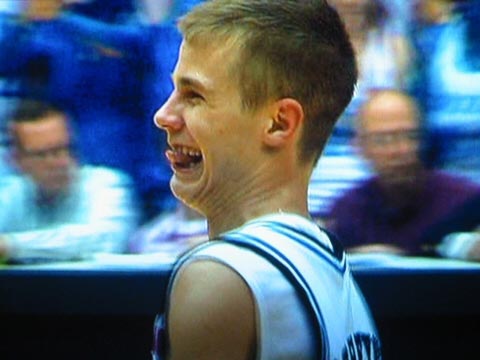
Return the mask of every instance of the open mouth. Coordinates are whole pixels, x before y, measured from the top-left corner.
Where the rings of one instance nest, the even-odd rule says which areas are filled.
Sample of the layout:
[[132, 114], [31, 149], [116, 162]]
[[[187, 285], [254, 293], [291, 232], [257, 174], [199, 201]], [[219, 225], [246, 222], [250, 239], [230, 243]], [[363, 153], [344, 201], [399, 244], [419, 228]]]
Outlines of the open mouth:
[[184, 146], [177, 146], [167, 151], [166, 155], [168, 159], [174, 168], [175, 169], [191, 169], [195, 167], [201, 163], [203, 159], [202, 153], [198, 150]]

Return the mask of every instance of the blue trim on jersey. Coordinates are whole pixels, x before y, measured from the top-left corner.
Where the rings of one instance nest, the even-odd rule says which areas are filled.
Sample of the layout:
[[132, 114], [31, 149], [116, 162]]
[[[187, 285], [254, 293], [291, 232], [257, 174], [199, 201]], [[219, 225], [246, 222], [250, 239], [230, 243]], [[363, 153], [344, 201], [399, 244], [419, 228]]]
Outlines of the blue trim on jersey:
[[[287, 257], [281, 252], [262, 238], [243, 232], [241, 228], [220, 236], [212, 242], [210, 241], [196, 246], [178, 259], [173, 268], [171, 280], [175, 277], [179, 269], [191, 256], [205, 248], [213, 245], [218, 241], [222, 241], [249, 249], [268, 261], [281, 272], [296, 290], [306, 310], [310, 314], [309, 318], [313, 327], [316, 331], [317, 336], [315, 340], [317, 352], [316, 359], [328, 360], [330, 354], [328, 335], [325, 330], [326, 326], [320, 307], [314, 292], [298, 267]], [[287, 237], [299, 246], [306, 248], [330, 265], [343, 276], [347, 267], [346, 256], [340, 243], [335, 243], [336, 238], [324, 229], [320, 228], [330, 240], [333, 250], [321, 242], [310, 233], [284, 223], [270, 220], [271, 221], [253, 221], [250, 225], [263, 227], [267, 230]], [[164, 329], [164, 350], [168, 355], [169, 346], [168, 331]], [[165, 309], [165, 321], [168, 313], [169, 304], [167, 301]], [[173, 281], [168, 285], [168, 294], [170, 292]]]
[[[319, 237], [307, 229], [303, 230], [290, 225], [272, 220], [259, 220], [250, 222], [245, 230], [240, 228], [224, 234], [214, 240], [194, 247], [176, 261], [171, 276], [168, 288], [169, 295], [179, 269], [193, 256], [216, 243], [222, 243], [245, 248], [263, 258], [280, 271], [293, 287], [305, 309], [308, 320], [314, 335], [315, 358], [325, 360], [330, 359], [330, 341], [325, 321], [320, 306], [321, 293], [314, 292], [307, 278], [314, 280], [314, 285], [319, 279], [314, 268], [303, 269], [301, 257], [292, 261], [281, 251], [268, 242], [268, 237], [285, 236], [285, 245], [287, 249], [294, 244], [310, 252], [310, 258], [322, 266], [330, 264], [332, 270], [339, 271], [340, 276], [344, 277], [348, 264], [343, 248], [334, 235], [319, 227], [330, 241], [332, 248], [325, 242], [321, 242]], [[370, 359], [381, 359], [381, 353], [380, 342], [372, 323], [373, 327], [365, 333], [353, 331], [343, 347], [341, 358], [363, 358], [364, 350], [369, 350], [366, 356]], [[168, 294], [165, 306], [165, 322], [155, 321], [155, 327], [156, 345], [152, 352], [152, 359], [163, 359], [162, 355], [168, 355], [169, 349], [168, 329], [166, 325], [168, 321], [167, 317], [170, 305], [170, 298]], [[262, 237], [254, 233], [256, 227], [266, 232]], [[295, 266], [296, 261], [300, 266]], [[351, 349], [353, 353], [347, 351]], [[362, 296], [361, 292], [357, 295]]]
[[321, 312], [320, 307], [312, 290], [298, 268], [280, 251], [268, 243], [260, 239], [244, 233], [239, 232], [237, 233], [229, 233], [221, 236], [218, 240], [223, 240], [228, 243], [233, 243], [236, 245], [248, 248], [263, 257], [284, 274], [297, 291], [307, 311], [313, 311], [314, 318], [317, 320], [314, 325], [317, 329], [317, 333], [321, 338], [316, 347], [318, 351], [317, 355], [321, 354], [323, 359], [328, 359], [329, 352], [327, 334], [321, 330], [326, 328], [324, 319]]
[[[309, 233], [283, 223], [272, 221], [266, 221], [264, 222], [256, 222], [255, 224], [267, 225], [268, 228], [275, 229], [276, 232], [288, 237], [290, 239], [295, 241], [301, 245], [306, 247], [324, 259], [343, 275], [346, 270], [346, 257], [342, 247], [340, 244], [334, 244], [337, 238], [332, 238], [331, 234], [321, 229], [320, 230], [325, 232], [326, 236], [329, 238], [333, 248], [333, 251], [325, 245], [321, 243], [313, 236]], [[298, 234], [311, 241], [305, 241], [297, 235]]]

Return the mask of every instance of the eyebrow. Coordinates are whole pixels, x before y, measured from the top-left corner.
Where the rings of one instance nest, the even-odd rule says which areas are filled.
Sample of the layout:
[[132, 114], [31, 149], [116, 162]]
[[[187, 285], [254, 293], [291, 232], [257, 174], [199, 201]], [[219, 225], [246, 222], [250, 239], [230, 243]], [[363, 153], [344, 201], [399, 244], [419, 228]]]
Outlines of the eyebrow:
[[[201, 81], [197, 79], [190, 76], [182, 76], [178, 78], [177, 79], [177, 85], [180, 87], [187, 87], [197, 89], [203, 92], [210, 92], [211, 90], [205, 83], [207, 82], [205, 81]], [[175, 85], [175, 76], [176, 75], [172, 74], [172, 80]]]

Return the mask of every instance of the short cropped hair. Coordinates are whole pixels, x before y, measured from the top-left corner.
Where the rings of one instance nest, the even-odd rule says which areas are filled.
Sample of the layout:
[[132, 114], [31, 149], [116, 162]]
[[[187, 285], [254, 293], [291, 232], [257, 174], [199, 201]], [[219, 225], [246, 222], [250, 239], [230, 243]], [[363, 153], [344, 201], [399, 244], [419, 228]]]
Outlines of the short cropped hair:
[[[29, 99], [20, 99], [16, 104], [10, 116], [10, 125], [22, 123], [35, 122], [40, 121], [51, 115], [61, 115], [65, 118], [67, 127], [69, 128], [69, 132], [72, 133], [71, 129], [71, 125], [69, 122], [69, 115], [65, 110], [58, 106], [40, 100], [27, 98]], [[10, 144], [21, 148], [21, 144], [19, 144], [11, 125], [10, 128]]]
[[336, 121], [352, 98], [358, 74], [354, 51], [343, 23], [336, 10], [323, 0], [210, 0], [196, 7], [179, 21], [179, 28], [186, 42], [214, 42], [219, 45], [226, 40], [232, 42], [239, 50], [239, 57], [229, 70], [238, 82], [244, 108], [254, 110], [263, 105], [268, 101], [289, 97], [297, 100], [303, 105], [305, 116], [305, 123], [301, 141], [300, 157], [302, 161], [316, 161], [321, 153]]
[[61, 114], [66, 116], [65, 112], [60, 108], [49, 103], [33, 99], [20, 99], [16, 105], [12, 113], [11, 122], [15, 123], [32, 122], [40, 120], [49, 115], [54, 114]]

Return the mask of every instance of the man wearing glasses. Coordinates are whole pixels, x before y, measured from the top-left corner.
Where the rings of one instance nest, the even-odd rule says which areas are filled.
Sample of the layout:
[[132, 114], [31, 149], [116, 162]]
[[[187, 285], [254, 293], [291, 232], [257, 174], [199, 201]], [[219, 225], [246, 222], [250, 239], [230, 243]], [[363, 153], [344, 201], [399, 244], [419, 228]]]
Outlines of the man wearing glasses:
[[362, 154], [370, 164], [375, 175], [348, 191], [334, 203], [326, 221], [327, 228], [336, 233], [349, 252], [382, 252], [409, 255], [431, 255], [436, 253], [437, 245], [442, 239], [427, 236], [432, 229], [437, 226], [470, 199], [480, 194], [480, 186], [463, 178], [428, 168], [423, 156], [426, 150], [421, 123], [421, 114], [414, 99], [407, 94], [394, 90], [380, 90], [372, 95], [359, 112], [357, 134], [357, 144]]
[[10, 134], [12, 141], [11, 158], [18, 172], [12, 176], [5, 177], [0, 180], [0, 256], [10, 262], [24, 262], [80, 260], [87, 259], [96, 253], [125, 251], [128, 237], [137, 224], [137, 212], [130, 181], [125, 175], [111, 169], [80, 165], [72, 146], [73, 139], [69, 126], [67, 114], [61, 110], [44, 103], [32, 100], [21, 100], [14, 112], [9, 125]]

